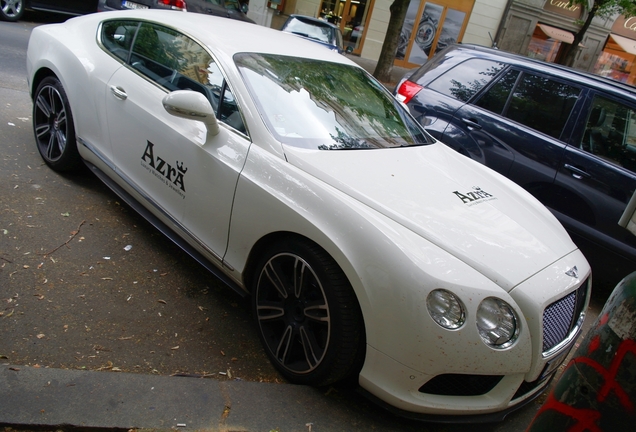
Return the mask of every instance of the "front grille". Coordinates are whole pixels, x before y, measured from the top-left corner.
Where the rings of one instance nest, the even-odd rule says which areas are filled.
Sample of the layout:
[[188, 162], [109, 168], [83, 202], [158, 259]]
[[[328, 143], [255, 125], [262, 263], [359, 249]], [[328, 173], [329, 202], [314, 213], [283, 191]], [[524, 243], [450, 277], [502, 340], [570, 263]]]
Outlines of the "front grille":
[[582, 311], [584, 306], [587, 292], [588, 282], [587, 279], [577, 290], [558, 300], [546, 307], [543, 314], [543, 352], [549, 351], [563, 341], [574, 329]]
[[504, 376], [476, 375], [452, 374], [443, 374], [435, 377], [422, 386], [418, 392], [429, 394], [451, 396], [474, 396], [486, 394], [496, 386]]

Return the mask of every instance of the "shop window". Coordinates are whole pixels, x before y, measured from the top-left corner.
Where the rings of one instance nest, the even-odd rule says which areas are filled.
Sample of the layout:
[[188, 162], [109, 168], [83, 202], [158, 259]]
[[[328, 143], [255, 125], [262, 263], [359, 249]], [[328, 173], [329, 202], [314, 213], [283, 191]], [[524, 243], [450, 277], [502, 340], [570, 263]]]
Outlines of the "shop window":
[[565, 47], [571, 44], [574, 40], [574, 35], [568, 31], [539, 23], [535, 28], [530, 42], [528, 46], [527, 56], [533, 58], [548, 62], [555, 62]]
[[345, 48], [351, 48], [355, 54], [360, 54], [369, 16], [369, 11], [373, 8], [374, 0], [324, 0], [321, 5], [320, 10], [320, 18], [337, 25], [341, 29], [343, 36]]
[[636, 58], [636, 40], [630, 39], [612, 34], [609, 37], [602, 53], [599, 57], [594, 68], [594, 73], [609, 78], [632, 85], [636, 85], [636, 69], [633, 65]]
[[462, 37], [474, 4], [474, 0], [436, 0], [436, 2], [422, 2], [418, 0], [411, 0], [401, 32], [396, 57], [396, 64], [408, 67], [424, 64], [433, 54], [447, 46], [460, 41]]

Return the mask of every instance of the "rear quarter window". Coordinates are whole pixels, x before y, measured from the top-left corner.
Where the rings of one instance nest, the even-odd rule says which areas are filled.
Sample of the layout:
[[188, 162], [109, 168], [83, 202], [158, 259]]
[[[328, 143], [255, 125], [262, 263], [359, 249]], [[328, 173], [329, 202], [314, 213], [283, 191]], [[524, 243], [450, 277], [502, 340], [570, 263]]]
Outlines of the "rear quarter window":
[[430, 83], [428, 88], [463, 102], [467, 102], [469, 100], [495, 77], [505, 66], [505, 64], [485, 59], [469, 59], [459, 64]]

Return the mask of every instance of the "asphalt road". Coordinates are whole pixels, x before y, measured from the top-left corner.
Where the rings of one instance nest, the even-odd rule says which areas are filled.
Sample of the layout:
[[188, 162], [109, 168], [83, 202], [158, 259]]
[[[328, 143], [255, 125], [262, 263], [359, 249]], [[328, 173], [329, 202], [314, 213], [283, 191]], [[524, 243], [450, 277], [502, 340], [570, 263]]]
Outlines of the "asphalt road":
[[252, 381], [276, 382], [282, 380], [271, 366], [262, 350], [245, 301], [225, 287], [123, 203], [89, 172], [61, 176], [44, 165], [36, 150], [31, 123], [31, 103], [26, 82], [25, 53], [33, 22], [0, 23], [0, 77], [0, 138], [0, 355], [12, 363], [76, 369], [111, 370], [163, 374], [197, 374], [236, 377]]
[[[261, 347], [247, 302], [223, 285], [145, 221], [88, 172], [62, 175], [49, 169], [38, 155], [32, 133], [30, 101], [26, 79], [25, 54], [30, 31], [37, 23], [26, 21], [18, 23], [0, 22], [0, 228], [0, 362], [18, 365], [67, 369], [165, 375], [184, 374], [218, 379], [285, 384], [283, 380], [269, 363]], [[377, 408], [348, 388], [325, 392], [325, 399], [335, 403], [331, 415], [346, 421], [352, 415], [361, 421], [349, 430], [420, 430], [441, 431], [466, 430], [463, 426], [424, 425], [399, 419]], [[540, 399], [514, 414], [504, 423], [471, 427], [476, 431], [523, 431], [540, 405]]]

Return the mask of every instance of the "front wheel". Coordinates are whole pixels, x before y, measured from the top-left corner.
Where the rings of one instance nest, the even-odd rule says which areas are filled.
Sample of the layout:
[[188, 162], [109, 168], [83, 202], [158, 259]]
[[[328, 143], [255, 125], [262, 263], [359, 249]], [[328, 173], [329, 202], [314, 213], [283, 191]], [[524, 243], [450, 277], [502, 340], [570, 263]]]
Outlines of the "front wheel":
[[73, 118], [67, 96], [61, 83], [57, 78], [51, 76], [44, 79], [37, 88], [33, 104], [33, 127], [38, 150], [47, 165], [57, 171], [66, 171], [76, 169], [80, 164], [80, 157], [77, 149]]
[[342, 380], [358, 372], [364, 355], [365, 340], [362, 316], [356, 297], [345, 275], [332, 258], [318, 246], [303, 240], [287, 240], [269, 248], [258, 263], [256, 276], [252, 288], [253, 308], [261, 340], [270, 359], [279, 372], [290, 382], [298, 384], [321, 386]]
[[17, 21], [21, 18], [24, 13], [24, 0], [0, 0], [0, 19], [7, 21], [13, 22]]

